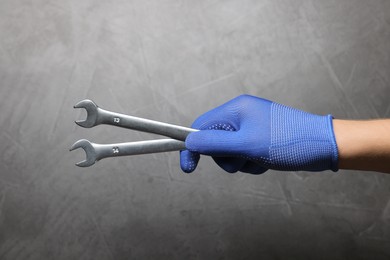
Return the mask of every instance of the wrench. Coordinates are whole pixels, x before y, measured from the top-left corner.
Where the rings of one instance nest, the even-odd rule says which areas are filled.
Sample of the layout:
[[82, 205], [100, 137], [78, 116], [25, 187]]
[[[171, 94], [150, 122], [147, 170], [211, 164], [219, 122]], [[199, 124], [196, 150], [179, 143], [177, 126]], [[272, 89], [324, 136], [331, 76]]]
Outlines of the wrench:
[[89, 128], [102, 124], [106, 124], [135, 130], [157, 134], [173, 138], [179, 140], [184, 141], [189, 133], [194, 132], [199, 130], [176, 125], [175, 125], [142, 118], [131, 116], [105, 110], [97, 106], [93, 101], [87, 99], [79, 102], [73, 108], [82, 108], [86, 109], [87, 113], [87, 118], [84, 120], [77, 120], [75, 123], [82, 127]]
[[83, 148], [86, 154], [86, 160], [76, 163], [77, 166], [86, 167], [93, 165], [97, 161], [109, 157], [126, 156], [140, 154], [165, 152], [172, 151], [177, 151], [186, 149], [184, 142], [188, 134], [200, 130], [170, 124], [137, 117], [122, 114], [105, 110], [99, 107], [92, 101], [85, 99], [77, 103], [73, 108], [84, 108], [87, 112], [87, 118], [84, 120], [77, 120], [76, 124], [82, 127], [90, 128], [100, 124], [106, 124], [146, 132], [158, 134], [170, 137], [175, 139], [165, 139], [125, 143], [109, 144], [96, 144], [84, 139], [78, 141], [72, 145], [70, 151], [80, 148]]
[[185, 147], [185, 143], [181, 141], [172, 139], [164, 139], [145, 141], [123, 143], [109, 144], [99, 144], [93, 143], [85, 139], [81, 139], [72, 145], [69, 151], [72, 151], [79, 148], [83, 148], [86, 154], [86, 160], [76, 163], [77, 166], [82, 167], [88, 167], [96, 163], [95, 162], [108, 157], [126, 156], [131, 155], [153, 153], [172, 151], [177, 151], [186, 149]]

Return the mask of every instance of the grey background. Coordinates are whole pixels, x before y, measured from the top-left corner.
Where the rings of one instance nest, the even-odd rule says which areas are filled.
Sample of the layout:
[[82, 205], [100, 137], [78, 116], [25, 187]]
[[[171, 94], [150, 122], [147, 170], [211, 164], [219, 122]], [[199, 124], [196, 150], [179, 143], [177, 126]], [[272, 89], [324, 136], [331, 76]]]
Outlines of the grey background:
[[84, 116], [85, 112], [71, 108], [78, 101], [88, 97], [106, 109], [181, 125], [189, 126], [198, 115], [240, 94], [246, 93], [259, 96], [314, 113], [332, 114], [337, 118], [371, 118], [390, 117], [390, 1], [380, 0], [269, 0], [127, 1], [0, 0], [0, 7], [0, 259], [390, 259], [390, 178], [387, 174], [347, 171], [317, 173], [269, 172], [259, 176], [223, 173], [210, 158], [202, 158], [197, 171], [189, 175], [180, 172], [178, 152], [102, 160], [91, 168], [79, 168], [73, 165], [84, 158], [83, 151], [68, 152], [69, 147], [78, 139], [86, 138], [98, 143], [106, 143], [152, 139], [156, 136], [105, 126], [88, 129], [77, 128], [73, 121]]

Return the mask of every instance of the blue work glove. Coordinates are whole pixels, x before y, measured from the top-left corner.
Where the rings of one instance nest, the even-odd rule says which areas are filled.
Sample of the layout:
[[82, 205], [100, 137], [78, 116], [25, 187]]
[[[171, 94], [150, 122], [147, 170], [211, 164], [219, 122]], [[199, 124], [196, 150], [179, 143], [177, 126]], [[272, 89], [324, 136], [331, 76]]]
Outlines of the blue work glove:
[[321, 116], [308, 113], [267, 100], [247, 95], [242, 95], [202, 115], [196, 119], [192, 126], [200, 131], [189, 134], [186, 140], [186, 150], [180, 152], [180, 161], [182, 170], [188, 173], [194, 171], [202, 154], [212, 156], [215, 162], [226, 171], [231, 173], [239, 171], [255, 174], [259, 174], [271, 169], [285, 171], [309, 171], [338, 170], [338, 151], [333, 130], [332, 115]]

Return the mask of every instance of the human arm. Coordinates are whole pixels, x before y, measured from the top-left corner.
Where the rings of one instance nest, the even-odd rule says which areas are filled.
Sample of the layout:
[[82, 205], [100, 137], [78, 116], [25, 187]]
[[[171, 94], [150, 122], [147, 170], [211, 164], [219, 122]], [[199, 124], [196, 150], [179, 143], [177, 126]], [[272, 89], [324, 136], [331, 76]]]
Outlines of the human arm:
[[333, 123], [335, 135], [339, 153], [339, 169], [346, 169], [372, 171], [390, 173], [390, 119], [368, 120], [364, 121], [346, 120], [342, 120], [334, 119]]

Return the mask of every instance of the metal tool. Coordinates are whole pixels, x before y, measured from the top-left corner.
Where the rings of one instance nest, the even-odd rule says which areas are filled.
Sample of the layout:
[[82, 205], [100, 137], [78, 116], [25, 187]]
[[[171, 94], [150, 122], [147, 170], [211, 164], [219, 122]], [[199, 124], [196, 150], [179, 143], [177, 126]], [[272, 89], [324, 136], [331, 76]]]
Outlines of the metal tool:
[[162, 139], [146, 141], [109, 144], [99, 144], [93, 143], [85, 139], [80, 140], [73, 144], [70, 150], [71, 151], [82, 147], [86, 154], [86, 160], [76, 163], [77, 166], [86, 167], [93, 165], [97, 161], [109, 157], [126, 156], [130, 155], [165, 152], [172, 151], [177, 151], [185, 149], [185, 140], [187, 135], [198, 130], [190, 128], [174, 125], [152, 120], [131, 116], [105, 110], [99, 107], [92, 100], [82, 100], [73, 107], [76, 108], [84, 108], [87, 112], [87, 119], [75, 121], [80, 127], [90, 128], [100, 124], [105, 124], [146, 132], [157, 134], [173, 138], [174, 139]]
[[82, 127], [89, 128], [102, 124], [106, 124], [135, 130], [157, 134], [165, 136], [184, 141], [189, 133], [197, 131], [196, 129], [189, 128], [165, 123], [147, 119], [122, 114], [105, 110], [97, 106], [93, 101], [89, 100], [82, 100], [73, 107], [76, 108], [82, 108], [86, 109], [87, 113], [87, 118], [84, 120], [79, 120], [75, 123]]
[[86, 154], [86, 160], [76, 163], [77, 166], [83, 167], [87, 167], [93, 165], [97, 161], [109, 157], [125, 156], [141, 154], [156, 153], [163, 152], [185, 150], [185, 143], [181, 141], [172, 139], [164, 139], [145, 141], [123, 143], [109, 144], [99, 144], [93, 143], [85, 139], [81, 139], [72, 145], [70, 151], [72, 151], [79, 148], [83, 148]]

